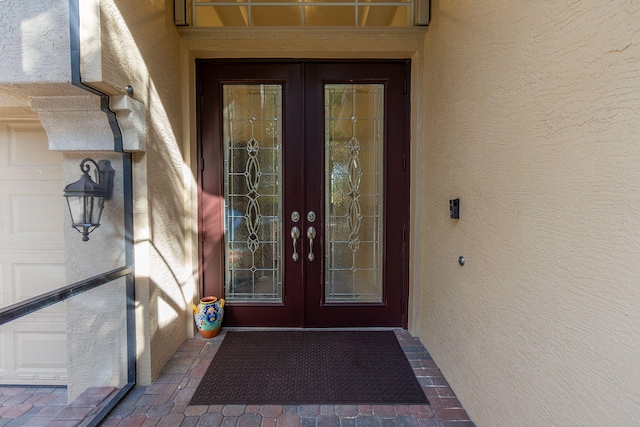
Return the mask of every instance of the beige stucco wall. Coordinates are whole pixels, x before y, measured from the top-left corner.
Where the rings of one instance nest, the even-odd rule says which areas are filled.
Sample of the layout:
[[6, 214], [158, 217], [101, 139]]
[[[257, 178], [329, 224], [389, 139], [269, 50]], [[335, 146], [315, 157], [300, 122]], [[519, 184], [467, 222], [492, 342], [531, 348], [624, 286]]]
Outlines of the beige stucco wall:
[[[189, 171], [185, 168], [181, 146], [181, 103], [180, 38], [172, 19], [173, 2], [162, 0], [138, 2], [123, 0], [100, 0], [99, 5], [100, 30], [93, 29], [93, 36], [85, 33], [83, 40], [89, 46], [99, 46], [101, 54], [96, 54], [95, 49], [88, 49], [82, 68], [86, 73], [85, 82], [111, 95], [123, 95], [125, 86], [130, 85], [134, 88], [134, 98], [146, 106], [147, 128], [146, 152], [134, 154], [134, 205], [138, 355], [138, 382], [144, 385], [156, 376], [181, 343], [194, 332], [190, 309], [195, 294], [194, 269], [185, 253], [192, 236], [185, 218], [185, 201], [188, 197]], [[96, 20], [95, 4], [88, 2], [82, 12], [91, 20]], [[95, 37], [99, 37], [100, 43], [95, 44]], [[95, 66], [97, 56], [100, 67]]]
[[[23, 0], [18, 2], [6, 1], [1, 3], [0, 26], [2, 33], [0, 40], [0, 83], [18, 83], [22, 84], [71, 82], [70, 68], [69, 13], [69, 0], [53, 0], [44, 2], [37, 0]], [[58, 54], [50, 55], [55, 50]]]
[[[640, 423], [640, 291], [640, 183], [640, 3], [634, 0], [517, 2], [500, 0], [490, 2], [433, 0], [432, 21], [425, 42], [425, 135], [424, 172], [421, 249], [423, 262], [419, 267], [422, 279], [418, 333], [478, 426], [631, 426]], [[461, 220], [448, 219], [448, 199], [461, 198]], [[461, 254], [467, 259], [463, 268], [456, 261]]]
[[[67, 336], [68, 380], [68, 401], [72, 402], [89, 387], [123, 387], [127, 382], [126, 281], [122, 278], [86, 292], [81, 293], [63, 302], [67, 315], [66, 332]], [[63, 152], [63, 180], [65, 184], [75, 182], [81, 175], [80, 164], [84, 158], [90, 157], [96, 160], [109, 160], [115, 172], [112, 198], [105, 203], [100, 226], [89, 235], [89, 241], [83, 243], [81, 234], [72, 228], [68, 208], [64, 215], [66, 283], [70, 284], [126, 265], [123, 233], [124, 207], [122, 155], [110, 152], [85, 152], [81, 153]]]

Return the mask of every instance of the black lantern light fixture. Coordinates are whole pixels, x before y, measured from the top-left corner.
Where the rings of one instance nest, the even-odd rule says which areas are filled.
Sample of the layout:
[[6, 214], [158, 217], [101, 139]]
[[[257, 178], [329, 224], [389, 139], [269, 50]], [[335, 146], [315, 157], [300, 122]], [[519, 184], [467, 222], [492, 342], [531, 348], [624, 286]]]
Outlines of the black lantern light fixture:
[[[111, 199], [113, 188], [113, 181], [115, 172], [108, 160], [101, 160], [96, 163], [92, 158], [86, 158], [79, 164], [83, 174], [79, 180], [65, 187], [64, 192], [68, 204], [72, 222], [72, 226], [78, 230], [83, 236], [82, 240], [86, 241], [90, 240], [88, 236], [95, 228], [99, 227], [101, 215], [104, 207], [104, 201]], [[95, 175], [97, 183], [90, 176], [91, 167], [90, 162], [95, 166]]]

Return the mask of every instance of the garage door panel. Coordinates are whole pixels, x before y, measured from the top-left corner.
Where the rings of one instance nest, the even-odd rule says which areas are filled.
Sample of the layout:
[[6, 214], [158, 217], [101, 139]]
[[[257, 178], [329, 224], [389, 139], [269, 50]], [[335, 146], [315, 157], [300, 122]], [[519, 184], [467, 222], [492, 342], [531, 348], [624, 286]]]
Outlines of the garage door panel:
[[46, 134], [40, 124], [36, 122], [18, 122], [12, 123], [0, 122], [0, 179], [43, 180], [61, 180], [62, 174], [60, 166], [62, 159], [62, 154], [48, 150], [48, 142]]
[[55, 263], [23, 263], [19, 264], [13, 264], [13, 277], [14, 297], [15, 301], [20, 301], [43, 294], [52, 290], [59, 289], [65, 285], [65, 267], [63, 263], [53, 264]]
[[62, 236], [62, 214], [64, 206], [63, 199], [60, 195], [36, 194], [23, 194], [17, 195], [15, 194], [10, 196], [10, 202], [12, 214], [12, 236], [18, 238], [39, 236], [43, 237], [52, 236]]
[[63, 230], [66, 205], [62, 192], [61, 184], [57, 182], [39, 182], [33, 186], [26, 186], [22, 183], [17, 181], [5, 181], [0, 188], [0, 210], [3, 220], [2, 229], [0, 233], [0, 249], [9, 245], [14, 248], [18, 245], [32, 248], [57, 246], [62, 247], [63, 243]]
[[[66, 333], [49, 330], [44, 329], [40, 331], [14, 331], [16, 370], [19, 374], [30, 373], [37, 376], [37, 372], [47, 367], [50, 372], [55, 370], [61, 373], [66, 372], [66, 360], [67, 356], [66, 345]], [[41, 356], [44, 351], [47, 355], [46, 359]]]
[[[37, 120], [0, 120], [0, 308], [65, 286], [65, 261], [63, 228], [67, 209], [63, 196], [62, 167], [62, 154], [49, 151], [46, 133]], [[67, 360], [66, 303], [62, 302], [19, 318], [0, 326], [0, 384], [41, 385], [65, 385], [67, 380]]]
[[65, 385], [67, 378], [67, 360], [66, 303], [61, 302], [43, 309], [35, 311], [9, 323], [0, 326], [0, 340], [2, 348], [0, 367], [0, 384], [41, 385]]
[[[65, 276], [65, 263], [63, 251], [8, 251], [0, 250], [0, 308], [50, 291], [58, 289], [66, 285]], [[56, 303], [56, 311], [64, 313], [64, 307], [59, 307]]]

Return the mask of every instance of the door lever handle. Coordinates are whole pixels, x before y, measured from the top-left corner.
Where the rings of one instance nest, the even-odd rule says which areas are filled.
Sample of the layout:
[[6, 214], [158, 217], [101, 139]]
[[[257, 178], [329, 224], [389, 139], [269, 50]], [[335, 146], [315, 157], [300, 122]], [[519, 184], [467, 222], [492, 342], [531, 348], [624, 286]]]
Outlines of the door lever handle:
[[310, 226], [307, 231], [307, 236], [309, 240], [309, 249], [308, 260], [312, 262], [315, 258], [315, 256], [313, 252], [313, 242], [316, 236], [316, 231], [314, 227]]
[[294, 226], [291, 230], [291, 236], [293, 240], [293, 252], [292, 257], [293, 261], [298, 261], [299, 257], [299, 255], [297, 251], [297, 241], [300, 236], [300, 231], [298, 227]]

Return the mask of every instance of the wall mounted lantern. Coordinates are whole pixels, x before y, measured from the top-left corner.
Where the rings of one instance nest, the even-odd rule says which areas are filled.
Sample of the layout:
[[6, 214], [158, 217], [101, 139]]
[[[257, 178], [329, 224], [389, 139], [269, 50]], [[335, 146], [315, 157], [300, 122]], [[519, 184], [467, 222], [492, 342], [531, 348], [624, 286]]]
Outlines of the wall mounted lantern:
[[[104, 201], [111, 199], [113, 188], [113, 181], [115, 172], [108, 160], [101, 160], [96, 163], [92, 158], [86, 158], [79, 164], [83, 174], [79, 180], [66, 186], [64, 190], [64, 196], [66, 197], [72, 221], [72, 226], [78, 230], [83, 236], [82, 240], [86, 241], [90, 240], [88, 236], [95, 228], [99, 227], [101, 215], [104, 207]], [[89, 174], [91, 167], [90, 162], [95, 166], [95, 175], [97, 183], [93, 180]]]

